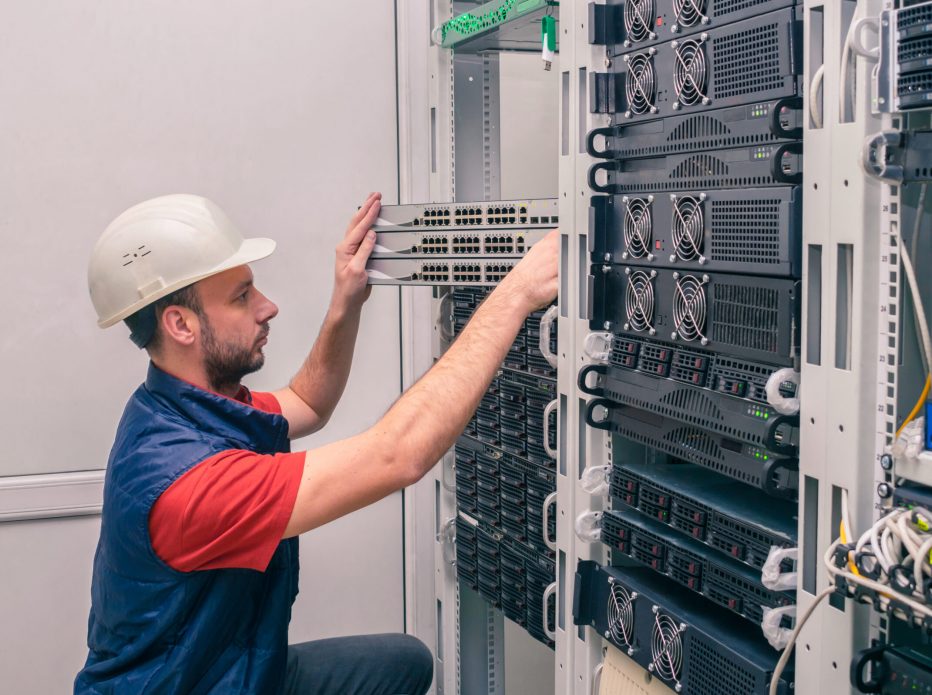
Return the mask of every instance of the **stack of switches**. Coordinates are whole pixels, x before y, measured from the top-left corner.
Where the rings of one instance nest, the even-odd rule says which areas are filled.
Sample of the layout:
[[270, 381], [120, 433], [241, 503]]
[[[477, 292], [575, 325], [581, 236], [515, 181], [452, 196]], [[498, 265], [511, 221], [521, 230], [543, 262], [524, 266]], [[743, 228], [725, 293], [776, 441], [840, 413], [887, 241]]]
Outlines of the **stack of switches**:
[[[546, 421], [548, 406], [556, 397], [556, 373], [538, 349], [543, 311], [530, 315], [455, 448], [457, 514], [457, 572], [461, 583], [475, 591], [538, 640], [552, 647], [553, 603], [544, 604], [547, 587], [555, 580], [554, 553], [555, 522], [551, 494], [556, 490], [556, 467], [552, 455], [556, 444], [554, 423]], [[456, 287], [452, 292], [454, 333], [458, 335], [487, 293], [480, 288]], [[551, 331], [550, 353], [555, 352], [555, 331]]]
[[383, 206], [374, 228], [377, 234], [376, 244], [367, 266], [370, 284], [417, 285], [495, 286], [532, 245], [545, 236], [558, 222], [557, 199], [534, 200], [520, 200]]
[[[795, 581], [765, 581], [762, 570], [773, 552], [773, 571], [791, 576], [798, 482], [798, 360], [802, 182], [802, 9], [791, 0], [611, 0], [590, 7], [590, 43], [605, 46], [608, 72], [590, 76], [590, 110], [608, 115], [609, 124], [589, 132], [586, 149], [597, 161], [590, 169], [591, 328], [594, 360], [579, 375], [579, 387], [590, 396], [586, 423], [612, 434], [611, 508], [603, 516], [602, 541], [612, 549], [613, 568], [580, 567], [583, 590], [575, 607], [578, 622], [600, 626], [609, 640], [681, 693], [766, 693], [769, 672], [777, 661], [780, 630], [792, 627]], [[652, 585], [650, 603], [636, 600], [646, 572], [660, 576]], [[692, 622], [678, 607], [699, 605]], [[631, 575], [632, 561], [647, 568]], [[715, 656], [716, 670], [701, 666]]]

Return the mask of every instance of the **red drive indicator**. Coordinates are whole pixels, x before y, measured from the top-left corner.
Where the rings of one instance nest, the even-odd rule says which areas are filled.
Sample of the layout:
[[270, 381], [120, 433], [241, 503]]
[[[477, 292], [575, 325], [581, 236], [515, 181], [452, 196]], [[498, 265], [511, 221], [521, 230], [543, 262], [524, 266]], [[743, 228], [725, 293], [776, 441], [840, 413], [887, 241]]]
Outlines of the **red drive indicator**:
[[661, 26], [663, 25], [663, 19], [659, 17], [656, 20], [656, 26], [660, 27]]

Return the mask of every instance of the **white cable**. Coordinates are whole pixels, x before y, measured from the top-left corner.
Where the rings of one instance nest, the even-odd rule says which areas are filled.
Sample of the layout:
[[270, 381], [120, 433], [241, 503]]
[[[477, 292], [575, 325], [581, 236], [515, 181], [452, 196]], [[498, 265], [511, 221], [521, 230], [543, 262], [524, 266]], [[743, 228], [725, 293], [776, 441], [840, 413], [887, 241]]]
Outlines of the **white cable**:
[[[785, 648], [779, 660], [774, 669], [769, 688], [769, 695], [777, 695], [779, 679], [787, 664], [799, 635], [816, 608], [821, 602], [835, 590], [834, 582], [816, 596], [805, 612], [800, 616]], [[824, 563], [828, 564], [841, 540], [836, 539], [830, 546], [823, 558]]]
[[926, 363], [932, 365], [932, 343], [925, 311], [918, 285], [912, 260], [900, 236], [898, 243], [905, 272], [916, 310], [916, 316], [924, 353], [926, 357]]
[[855, 549], [856, 553], [861, 552], [863, 548], [870, 540], [871, 533], [871, 529], [866, 530], [858, 540]]
[[[919, 235], [921, 227], [921, 222], [924, 215], [927, 192], [927, 184], [923, 183], [920, 188], [910, 247], [909, 257], [910, 261], [917, 256]], [[925, 319], [925, 313], [921, 303], [921, 296], [918, 292], [918, 288], [910, 282], [910, 292], [913, 299], [912, 306], [913, 320], [918, 332], [920, 321]], [[932, 361], [923, 342], [923, 348], [920, 353], [925, 373], [929, 373]]]
[[823, 103], [818, 101], [821, 90], [824, 74], [824, 64], [818, 67], [812, 77], [809, 88], [809, 106], [810, 116], [815, 128], [819, 129], [823, 127]]
[[932, 535], [930, 538], [923, 543], [914, 555], [914, 576], [916, 583], [916, 592], [923, 596], [922, 588], [924, 580], [922, 574], [927, 574], [932, 575], [932, 566], [929, 562], [929, 555], [932, 550]]
[[803, 614], [797, 621], [796, 625], [782, 654], [774, 669], [770, 684], [769, 695], [777, 695], [779, 680], [788, 662], [799, 635], [802, 629], [818, 605], [828, 596], [835, 591], [834, 585], [830, 585], [815, 597], [813, 601]]
[[858, 17], [858, 13], [862, 3], [858, 3], [850, 22], [843, 46], [841, 58], [841, 64], [839, 86], [839, 110], [838, 115], [839, 121], [844, 122], [844, 116], [846, 111], [849, 64], [849, 56], [851, 52], [851, 47], [852, 33]]
[[846, 538], [846, 542], [850, 543], [853, 539], [854, 528], [851, 522], [848, 496], [848, 492], [846, 488], [842, 488], [841, 493], [841, 511], [842, 521]]
[[870, 532], [871, 545], [873, 553], [881, 565], [885, 573], [888, 573], [892, 563], [887, 557], [880, 541], [880, 529], [885, 526], [885, 521], [882, 519], [871, 527]]

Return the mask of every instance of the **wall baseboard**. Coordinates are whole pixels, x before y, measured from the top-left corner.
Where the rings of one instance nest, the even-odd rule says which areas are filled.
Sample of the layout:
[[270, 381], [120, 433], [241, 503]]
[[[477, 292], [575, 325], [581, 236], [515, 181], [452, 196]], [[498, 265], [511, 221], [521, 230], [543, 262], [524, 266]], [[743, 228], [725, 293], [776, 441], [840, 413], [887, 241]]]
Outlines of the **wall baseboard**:
[[27, 520], [93, 515], [101, 513], [103, 485], [105, 470], [66, 473], [19, 476], [0, 478], [0, 523]]

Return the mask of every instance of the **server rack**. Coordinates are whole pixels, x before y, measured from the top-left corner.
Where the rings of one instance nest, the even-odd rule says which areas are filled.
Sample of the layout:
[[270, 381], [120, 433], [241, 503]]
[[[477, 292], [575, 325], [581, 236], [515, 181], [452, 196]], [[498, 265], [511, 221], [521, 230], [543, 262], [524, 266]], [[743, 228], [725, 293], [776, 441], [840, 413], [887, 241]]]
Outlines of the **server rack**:
[[[898, 253], [899, 231], [912, 223], [916, 189], [880, 184], [848, 164], [868, 134], [907, 124], [901, 114], [871, 114], [871, 61], [858, 57], [850, 68], [858, 96], [839, 94], [839, 81], [827, 79], [811, 105], [809, 94], [820, 67], [826, 76], [840, 74], [846, 29], [864, 17], [879, 15], [882, 2], [746, 3], [740, 15], [727, 16], [708, 2], [705, 27], [672, 21], [669, 9], [658, 0], [659, 30], [606, 53], [624, 28], [624, 3], [564, 2], [559, 8], [560, 61], [559, 136], [553, 144], [560, 176], [558, 215], [563, 236], [558, 337], [555, 543], [554, 690], [560, 694], [597, 692], [599, 666], [606, 641], [573, 625], [573, 595], [582, 586], [574, 571], [577, 558], [607, 567], [613, 560], [604, 546], [576, 536], [574, 522], [580, 514], [603, 510], [609, 499], [583, 489], [580, 473], [605, 464], [628, 468], [632, 449], [585, 423], [590, 398], [608, 398], [613, 405], [684, 418], [684, 399], [745, 413], [707, 421], [702, 431], [740, 427], [739, 440], [769, 437], [770, 422], [755, 414], [770, 406], [763, 393], [774, 367], [799, 366], [801, 383], [776, 380], [782, 398], [800, 398], [800, 410], [768, 444], [796, 449], [799, 501], [772, 500], [796, 509], [799, 526], [784, 541], [799, 544], [797, 605], [804, 611], [827, 584], [820, 557], [837, 530], [843, 490], [848, 494], [854, 526], [862, 529], [903, 480], [929, 483], [919, 461], [888, 460], [892, 436], [916, 394], [916, 361], [905, 344], [913, 337], [901, 322], [903, 291]], [[793, 336], [777, 361], [758, 353], [731, 354], [713, 379], [710, 366], [724, 354], [696, 342], [630, 332], [612, 336], [609, 357], [578, 380], [580, 368], [593, 360], [589, 281], [603, 266], [635, 268], [669, 280], [673, 272], [710, 277], [743, 273], [770, 282], [798, 276]], [[677, 89], [650, 102], [659, 110], [625, 117], [624, 55], [647, 52], [655, 66], [676, 68], [673, 40], [692, 38], [707, 49], [737, 22], [762, 26], [755, 18], [765, 13], [786, 19], [790, 71], [804, 107], [790, 94], [748, 94], [753, 101], [736, 106], [715, 97], [673, 110]], [[449, 466], [429, 482], [440, 489], [439, 506], [431, 487], [422, 498], [425, 518], [439, 519], [440, 531], [430, 537], [441, 579], [430, 573], [431, 597], [460, 608], [440, 614], [431, 601], [423, 611], [439, 616], [429, 640], [444, 634], [442, 686], [449, 692], [502, 692], [501, 628], [494, 609], [481, 622], [471, 618], [477, 606], [467, 592], [457, 598], [451, 556], [478, 557], [478, 528], [449, 512], [475, 486], [478, 511], [479, 472], [463, 467], [463, 491], [450, 480], [462, 472]], [[792, 675], [795, 693], [846, 692], [846, 670], [859, 648], [873, 639], [903, 638], [895, 620], [836, 596], [818, 608], [801, 635]], [[691, 219], [675, 203], [690, 196], [706, 214], [714, 201], [768, 200], [778, 209], [775, 235], [787, 245], [741, 260], [713, 253], [712, 243], [721, 229], [703, 215], [703, 248], [697, 242], [698, 217], [674, 238], [674, 225]], [[443, 87], [431, 96], [438, 132], [449, 131], [428, 154], [436, 154], [436, 167], [429, 166], [430, 197], [410, 195], [404, 200], [450, 201], [455, 188], [452, 101]], [[500, 601], [511, 617], [520, 615], [520, 562], [510, 547], [498, 555]], [[440, 298], [419, 290], [426, 303], [408, 302], [408, 330], [421, 335], [420, 346], [438, 342], [430, 323], [441, 313]], [[518, 473], [499, 470], [500, 523], [517, 532], [523, 523], [514, 484]], [[497, 199], [495, 134], [487, 134], [492, 145], [477, 163], [479, 194]], [[647, 393], [656, 364], [668, 372], [659, 388], [678, 412], [665, 412]], [[432, 80], [454, 82], [450, 54], [432, 48]], [[740, 545], [750, 531], [723, 526], [714, 539], [719, 552]], [[633, 163], [658, 156], [679, 173], [673, 182], [658, 175], [657, 166]], [[743, 544], [744, 564], [760, 565], [762, 546], [757, 541]], [[654, 490], [638, 504], [637, 513], [661, 513]], [[726, 111], [739, 124], [732, 134], [719, 132]], [[415, 329], [418, 306], [426, 306], [427, 330]], [[669, 510], [676, 531], [697, 529]], [[708, 367], [689, 370], [688, 358], [710, 358]], [[758, 162], [730, 166], [738, 151]], [[470, 630], [469, 634], [450, 627], [451, 612]], [[702, 158], [710, 148], [730, 152], [726, 158]], [[783, 147], [798, 140], [801, 127], [805, 150]], [[451, 8], [435, 3], [437, 23]], [[607, 113], [620, 107], [623, 120], [614, 123]], [[493, 121], [496, 104], [483, 104]], [[490, 60], [479, 70], [494, 75]], [[678, 509], [701, 510], [683, 501]], [[648, 209], [652, 235], [645, 234]]]

